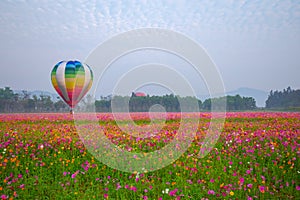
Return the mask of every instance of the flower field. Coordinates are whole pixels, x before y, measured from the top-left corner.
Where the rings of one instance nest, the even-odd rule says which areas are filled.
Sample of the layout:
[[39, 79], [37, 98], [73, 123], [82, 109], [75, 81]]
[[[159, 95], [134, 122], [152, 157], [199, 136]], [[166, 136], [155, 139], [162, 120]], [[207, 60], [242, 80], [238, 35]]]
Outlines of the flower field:
[[[195, 119], [192, 123], [199, 123], [196, 136], [186, 152], [178, 159], [166, 167], [152, 172], [145, 171], [130, 173], [121, 171], [111, 168], [100, 162], [88, 151], [78, 136], [72, 115], [68, 114], [0, 114], [0, 199], [219, 199], [300, 199], [300, 113], [284, 113], [242, 112], [240, 113], [228, 113], [220, 138], [210, 153], [205, 158], [198, 158], [198, 152], [210, 121], [210, 113], [190, 114], [190, 117]], [[180, 122], [180, 115], [176, 113], [168, 113], [166, 123], [159, 133], [153, 137], [143, 139], [134, 137], [122, 132], [114, 121], [111, 114], [98, 114], [99, 123], [105, 130], [106, 136], [115, 144], [130, 152], [150, 152], [161, 148], [173, 139]], [[141, 125], [148, 124], [149, 120], [146, 113], [131, 114], [137, 124]], [[127, 119], [123, 118], [125, 124]]]

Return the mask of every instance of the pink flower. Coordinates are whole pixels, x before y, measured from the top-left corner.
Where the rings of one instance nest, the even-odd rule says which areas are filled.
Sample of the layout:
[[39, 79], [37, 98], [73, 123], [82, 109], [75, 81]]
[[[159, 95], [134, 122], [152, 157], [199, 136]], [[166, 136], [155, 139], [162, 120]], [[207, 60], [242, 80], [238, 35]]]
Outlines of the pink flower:
[[214, 190], [208, 190], [208, 194], [210, 195], [214, 195], [215, 194]]
[[131, 186], [130, 190], [134, 191], [135, 193], [137, 190], [137, 188], [135, 186]]
[[119, 184], [121, 183], [117, 183], [116, 185], [116, 187], [117, 185], [116, 190], [118, 190], [123, 187]]
[[296, 186], [296, 190], [300, 191], [298, 190], [300, 190], [300, 186]]
[[247, 187], [251, 189], [253, 185], [251, 184], [247, 184]]
[[248, 200], [253, 200], [253, 198], [248, 196], [247, 199]]
[[143, 200], [148, 200], [148, 197], [147, 196], [143, 196]]

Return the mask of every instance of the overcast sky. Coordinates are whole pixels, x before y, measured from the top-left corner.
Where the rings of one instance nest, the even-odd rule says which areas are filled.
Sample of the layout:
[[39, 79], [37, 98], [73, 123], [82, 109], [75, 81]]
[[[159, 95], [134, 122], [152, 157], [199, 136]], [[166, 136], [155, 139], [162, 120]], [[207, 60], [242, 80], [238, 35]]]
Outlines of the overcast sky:
[[54, 65], [59, 61], [73, 59], [84, 60], [94, 48], [102, 42], [119, 33], [133, 29], [147, 27], [158, 27], [178, 31], [188, 36], [203, 46], [219, 69], [227, 91], [236, 89], [240, 87], [248, 87], [268, 91], [272, 89], [282, 89], [287, 87], [300, 88], [300, 1], [277, 0], [263, 1], [209, 1], [164, 1], [160, 0], [102, 1], [90, 1], [86, 2], [76, 1], [9, 1], [1, 0], [0, 5], [0, 52], [1, 60], [0, 87], [9, 86], [14, 89], [37, 90], [43, 90], [54, 92], [50, 79], [50, 73]]

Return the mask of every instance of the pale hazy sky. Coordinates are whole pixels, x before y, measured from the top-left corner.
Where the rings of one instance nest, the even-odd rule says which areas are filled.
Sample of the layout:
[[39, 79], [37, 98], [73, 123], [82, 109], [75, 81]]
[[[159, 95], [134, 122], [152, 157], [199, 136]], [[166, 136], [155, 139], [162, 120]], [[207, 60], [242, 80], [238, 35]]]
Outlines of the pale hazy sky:
[[252, 1], [198, 1], [165, 1], [161, 0], [111, 1], [12, 1], [1, 0], [0, 5], [0, 50], [1, 60], [0, 87], [9, 86], [14, 89], [43, 90], [54, 92], [50, 79], [50, 73], [54, 65], [61, 60], [75, 59], [84, 60], [88, 55], [98, 44], [119, 33], [133, 29], [147, 27], [157, 27], [169, 29], [181, 32], [195, 40], [204, 47], [217, 66], [223, 78], [226, 90], [232, 90], [242, 87], [249, 87], [268, 91], [272, 89], [282, 89], [287, 87], [300, 88], [300, 1], [278, 0]]

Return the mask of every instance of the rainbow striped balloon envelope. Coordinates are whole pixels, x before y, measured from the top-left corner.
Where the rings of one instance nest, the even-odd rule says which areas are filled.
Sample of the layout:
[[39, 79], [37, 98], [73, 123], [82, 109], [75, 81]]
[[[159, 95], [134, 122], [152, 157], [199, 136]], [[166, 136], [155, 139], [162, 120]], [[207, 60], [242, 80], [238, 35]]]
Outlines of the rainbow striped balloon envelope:
[[86, 64], [84, 64], [78, 61], [61, 61], [55, 65], [51, 73], [51, 79], [53, 86], [57, 92], [69, 106], [73, 109], [76, 105], [84, 96], [88, 92], [92, 85], [93, 78], [93, 74], [91, 68]]

